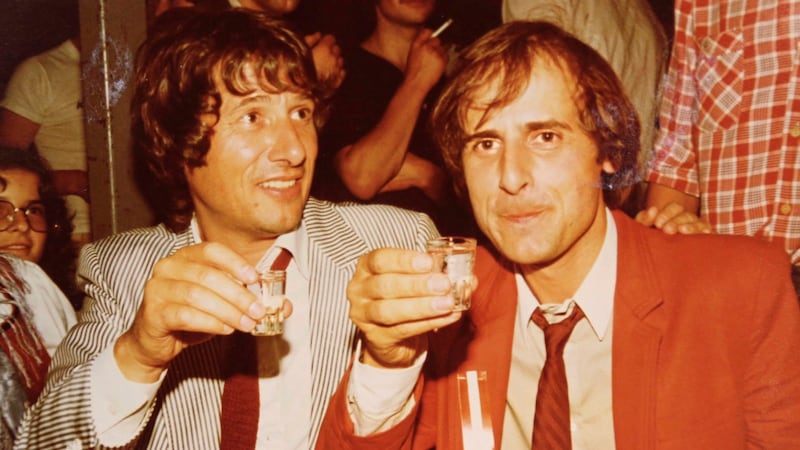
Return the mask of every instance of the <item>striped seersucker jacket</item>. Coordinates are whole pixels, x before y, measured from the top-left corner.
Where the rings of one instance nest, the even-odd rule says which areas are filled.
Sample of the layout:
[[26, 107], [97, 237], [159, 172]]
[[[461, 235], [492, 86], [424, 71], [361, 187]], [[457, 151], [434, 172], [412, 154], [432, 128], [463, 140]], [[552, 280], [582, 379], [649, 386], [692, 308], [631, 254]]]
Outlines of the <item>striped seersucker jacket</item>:
[[[79, 271], [88, 298], [77, 325], [70, 331], [58, 349], [51, 365], [46, 386], [38, 402], [29, 410], [15, 445], [17, 449], [48, 449], [97, 448], [99, 444], [92, 417], [90, 368], [94, 359], [130, 327], [141, 301], [144, 286], [156, 261], [194, 242], [190, 230], [176, 234], [161, 225], [125, 232], [87, 245], [81, 253]], [[328, 402], [349, 362], [356, 329], [349, 320], [346, 287], [359, 257], [373, 248], [394, 247], [423, 249], [426, 239], [438, 233], [429, 218], [421, 214], [381, 205], [336, 205], [311, 198], [307, 203], [302, 221], [308, 232], [312, 339], [312, 410], [310, 440], [313, 446]], [[127, 447], [166, 450], [201, 450], [219, 448], [221, 399], [224, 380], [222, 362], [226, 360], [225, 337], [218, 337], [186, 349], [172, 362], [140, 433]]]

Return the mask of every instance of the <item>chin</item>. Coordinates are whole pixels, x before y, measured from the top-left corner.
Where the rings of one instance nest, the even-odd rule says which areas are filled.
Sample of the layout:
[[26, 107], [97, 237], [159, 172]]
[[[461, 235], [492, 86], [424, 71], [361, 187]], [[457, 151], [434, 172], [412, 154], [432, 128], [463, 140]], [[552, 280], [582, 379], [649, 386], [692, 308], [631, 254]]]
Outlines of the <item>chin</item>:
[[22, 250], [2, 249], [4, 250], [0, 250], [0, 253], [13, 255], [14, 256], [20, 259], [31, 261], [32, 261], [31, 257], [30, 256], [31, 252], [27, 250]]

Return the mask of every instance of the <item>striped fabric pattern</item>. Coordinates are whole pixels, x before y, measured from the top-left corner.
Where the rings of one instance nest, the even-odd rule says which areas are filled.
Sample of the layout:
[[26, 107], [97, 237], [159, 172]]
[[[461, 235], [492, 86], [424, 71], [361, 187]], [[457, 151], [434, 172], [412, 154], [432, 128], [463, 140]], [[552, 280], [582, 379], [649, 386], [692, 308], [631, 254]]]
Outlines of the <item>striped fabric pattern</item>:
[[[194, 243], [190, 231], [176, 235], [160, 224], [156, 227], [128, 231], [88, 245], [81, 254], [79, 270], [88, 298], [78, 324], [69, 333], [55, 355], [44, 391], [26, 418], [15, 449], [94, 448], [99, 446], [91, 415], [90, 370], [92, 360], [131, 326], [140, 303], [144, 286], [156, 261]], [[389, 246], [394, 247], [423, 249], [427, 239], [438, 234], [428, 216], [383, 205], [337, 205], [312, 199], [307, 202], [303, 219], [309, 239], [311, 323], [313, 328], [312, 343], [312, 415], [310, 419], [309, 440], [314, 444], [328, 402], [349, 362], [354, 344], [355, 328], [349, 320], [346, 287], [359, 257], [372, 249]], [[125, 447], [165, 450], [195, 450], [219, 448], [221, 400], [224, 379], [223, 362], [229, 347], [226, 337], [219, 337], [184, 350], [173, 362], [149, 412], [149, 419], [139, 437]]]
[[664, 90], [659, 122], [661, 127], [649, 171], [648, 180], [700, 198], [700, 213], [718, 233], [748, 235], [782, 243], [795, 265], [800, 264], [800, 2], [784, 0], [676, 0], [675, 5], [675, 40]]

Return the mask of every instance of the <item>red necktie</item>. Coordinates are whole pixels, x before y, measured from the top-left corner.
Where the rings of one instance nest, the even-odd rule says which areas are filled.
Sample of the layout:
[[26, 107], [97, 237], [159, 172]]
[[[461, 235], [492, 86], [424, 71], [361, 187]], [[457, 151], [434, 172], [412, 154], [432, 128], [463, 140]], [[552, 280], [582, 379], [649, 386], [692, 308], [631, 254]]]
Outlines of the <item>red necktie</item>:
[[[221, 429], [221, 450], [251, 450], [255, 448], [257, 437], [260, 407], [258, 380], [258, 368], [255, 337], [248, 333], [235, 332], [232, 338], [228, 363], [229, 373], [225, 381], [222, 398]], [[282, 248], [271, 266], [271, 270], [285, 270], [292, 258], [291, 253]]]
[[532, 319], [544, 332], [547, 355], [538, 386], [532, 438], [532, 450], [571, 450], [571, 434], [569, 401], [565, 368], [563, 358], [563, 351], [567, 341], [574, 327], [585, 315], [576, 303], [573, 309], [572, 314], [561, 322], [549, 324], [540, 307], [533, 312]]

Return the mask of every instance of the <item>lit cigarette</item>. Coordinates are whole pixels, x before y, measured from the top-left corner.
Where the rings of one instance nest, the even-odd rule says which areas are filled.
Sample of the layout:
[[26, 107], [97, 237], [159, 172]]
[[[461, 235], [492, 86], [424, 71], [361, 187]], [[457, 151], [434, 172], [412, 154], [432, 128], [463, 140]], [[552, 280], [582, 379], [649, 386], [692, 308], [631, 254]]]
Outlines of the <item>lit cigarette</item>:
[[431, 34], [431, 38], [435, 38], [437, 37], [443, 32], [453, 23], [453, 19], [451, 18], [446, 21]]

